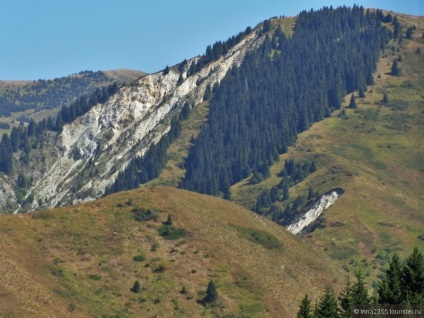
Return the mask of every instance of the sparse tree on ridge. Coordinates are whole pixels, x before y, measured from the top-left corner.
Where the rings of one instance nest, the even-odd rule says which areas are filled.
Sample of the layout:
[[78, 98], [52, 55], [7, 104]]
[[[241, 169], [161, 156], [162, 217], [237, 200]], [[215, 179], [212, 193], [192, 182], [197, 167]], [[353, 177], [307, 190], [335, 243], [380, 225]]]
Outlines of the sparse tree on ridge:
[[352, 94], [351, 97], [349, 105], [349, 108], [357, 108], [357, 104], [356, 103], [354, 94]]
[[397, 76], [400, 75], [400, 69], [399, 69], [397, 60], [395, 59], [393, 62], [391, 69], [391, 75]]

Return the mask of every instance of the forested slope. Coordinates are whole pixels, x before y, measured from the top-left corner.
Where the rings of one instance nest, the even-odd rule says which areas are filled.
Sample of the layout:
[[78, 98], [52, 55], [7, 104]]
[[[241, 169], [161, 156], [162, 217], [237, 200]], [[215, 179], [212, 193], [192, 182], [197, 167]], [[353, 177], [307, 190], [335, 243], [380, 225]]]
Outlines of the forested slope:
[[264, 22], [263, 32], [267, 34], [266, 39], [258, 50], [251, 52], [239, 68], [234, 68], [213, 92], [208, 121], [195, 141], [185, 164], [187, 172], [181, 183], [182, 188], [215, 195], [221, 193], [228, 199], [230, 186], [253, 173], [255, 178], [260, 179], [267, 176], [270, 164], [296, 140], [298, 133], [307, 129], [311, 123], [318, 121], [329, 115], [332, 110], [340, 108], [342, 95], [373, 83], [372, 73], [376, 66], [380, 50], [384, 48], [391, 36], [391, 32], [380, 24], [385, 16], [379, 11], [366, 11], [361, 7], [354, 6], [353, 8], [325, 8], [318, 11], [302, 12], [297, 19], [293, 37], [288, 38], [278, 27], [274, 28], [272, 20]]

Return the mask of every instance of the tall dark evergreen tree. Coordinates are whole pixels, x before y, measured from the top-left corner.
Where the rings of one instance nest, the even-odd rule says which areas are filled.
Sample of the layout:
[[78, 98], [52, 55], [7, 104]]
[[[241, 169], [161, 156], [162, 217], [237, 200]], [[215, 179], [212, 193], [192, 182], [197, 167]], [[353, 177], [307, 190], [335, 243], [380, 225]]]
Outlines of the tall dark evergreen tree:
[[328, 286], [327, 286], [324, 292], [324, 295], [322, 296], [318, 305], [317, 311], [315, 315], [315, 318], [338, 318], [338, 305], [336, 296], [334, 291], [332, 287]]
[[211, 279], [208, 284], [205, 298], [203, 299], [204, 303], [211, 303], [215, 302], [218, 298], [218, 294], [217, 289], [215, 284]]
[[297, 314], [297, 318], [313, 318], [313, 314], [311, 304], [311, 302], [307, 294], [304, 298], [303, 298], [299, 307], [299, 310]]
[[423, 254], [419, 252], [419, 250], [415, 247], [412, 253], [406, 260], [406, 262], [401, 272], [401, 282], [403, 298], [403, 303], [416, 304], [424, 304], [424, 259]]
[[385, 276], [378, 285], [378, 289], [379, 303], [384, 304], [400, 304], [403, 298], [402, 293], [401, 277], [402, 271], [402, 265], [399, 256], [395, 253], [389, 263], [389, 269], [386, 271]]
[[349, 108], [357, 108], [357, 104], [356, 103], [354, 94], [352, 94], [351, 97], [349, 104]]
[[392, 64], [391, 69], [391, 75], [397, 76], [400, 75], [400, 69], [399, 69], [397, 60], [395, 59]]

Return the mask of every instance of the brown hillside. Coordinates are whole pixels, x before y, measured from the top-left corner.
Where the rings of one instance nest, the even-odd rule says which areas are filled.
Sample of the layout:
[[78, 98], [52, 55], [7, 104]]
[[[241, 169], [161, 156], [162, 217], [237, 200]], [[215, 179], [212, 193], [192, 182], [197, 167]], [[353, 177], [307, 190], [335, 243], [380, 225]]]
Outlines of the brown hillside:
[[[327, 283], [343, 284], [343, 273], [333, 266], [329, 258], [275, 224], [233, 203], [217, 198], [166, 187], [155, 187], [116, 194], [91, 203], [23, 215], [0, 217], [0, 248], [1, 252], [0, 273], [0, 311], [3, 317], [86, 317], [90, 316], [153, 317], [192, 317], [231, 314], [237, 317], [244, 315], [251, 317], [294, 317], [299, 301], [306, 292], [316, 297]], [[174, 226], [187, 231], [186, 236], [175, 240], [165, 240], [157, 231], [170, 213]], [[206, 308], [197, 302], [204, 297], [207, 284], [212, 279], [218, 286], [219, 300], [217, 306]], [[158, 219], [142, 222], [135, 221], [131, 211], [136, 208], [160, 210]], [[129, 291], [136, 279], [141, 283], [141, 290], [138, 294]], [[136, 255], [143, 255], [145, 260], [139, 263], [133, 260]], [[180, 293], [184, 285], [187, 293]]]

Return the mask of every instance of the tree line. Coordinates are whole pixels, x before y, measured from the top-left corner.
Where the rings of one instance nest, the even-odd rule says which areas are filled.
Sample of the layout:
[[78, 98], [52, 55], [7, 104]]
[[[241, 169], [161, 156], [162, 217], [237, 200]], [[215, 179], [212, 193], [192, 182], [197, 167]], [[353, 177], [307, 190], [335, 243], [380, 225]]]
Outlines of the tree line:
[[[334, 290], [331, 286], [327, 286], [319, 301], [313, 306], [311, 300], [306, 294], [300, 303], [297, 318], [351, 318], [355, 317], [354, 309], [361, 305], [377, 304], [384, 305], [392, 305], [401, 304], [405, 305], [424, 304], [424, 256], [416, 247], [410, 256], [403, 262], [397, 254], [393, 255], [389, 263], [389, 267], [378, 283], [376, 293], [370, 295], [367, 285], [361, 272], [356, 272], [354, 283], [347, 278], [344, 290], [337, 296]], [[376, 306], [375, 308], [385, 308]]]

